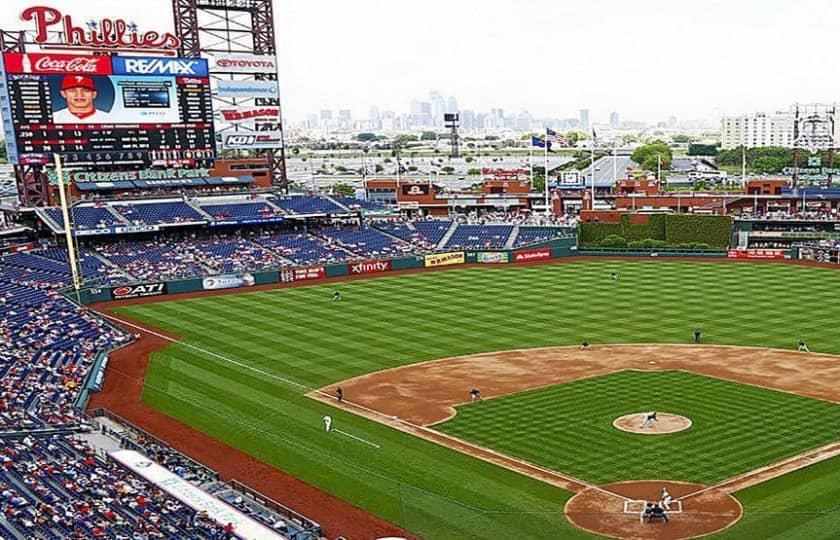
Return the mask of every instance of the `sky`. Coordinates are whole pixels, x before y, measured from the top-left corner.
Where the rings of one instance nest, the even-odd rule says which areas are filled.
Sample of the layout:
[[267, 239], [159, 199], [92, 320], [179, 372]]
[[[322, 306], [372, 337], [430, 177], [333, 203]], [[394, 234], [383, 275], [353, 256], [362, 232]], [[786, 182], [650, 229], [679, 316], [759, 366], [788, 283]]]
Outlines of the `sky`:
[[[840, 72], [832, 62], [840, 40], [840, 10], [834, 9], [830, 0], [692, 0], [366, 0], [274, 0], [282, 102], [288, 119], [297, 120], [321, 109], [351, 108], [355, 117], [367, 117], [369, 106], [406, 113], [412, 98], [427, 99], [430, 89], [458, 97], [460, 108], [484, 111], [497, 106], [512, 114], [525, 110], [538, 117], [572, 117], [585, 107], [594, 121], [606, 121], [613, 110], [624, 119], [659, 121], [673, 115], [681, 119], [714, 119], [721, 115], [787, 109], [795, 102], [833, 102], [839, 98]], [[121, 16], [147, 29], [172, 29], [171, 0], [3, 0], [0, 29], [18, 29], [30, 26], [17, 18], [23, 7], [48, 4], [82, 19]]]

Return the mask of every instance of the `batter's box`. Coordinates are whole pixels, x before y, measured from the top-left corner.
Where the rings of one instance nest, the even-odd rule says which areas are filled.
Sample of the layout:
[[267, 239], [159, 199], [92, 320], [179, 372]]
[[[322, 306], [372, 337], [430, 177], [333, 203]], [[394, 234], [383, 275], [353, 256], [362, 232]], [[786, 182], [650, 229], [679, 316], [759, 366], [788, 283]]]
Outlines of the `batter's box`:
[[[643, 513], [648, 502], [653, 502], [655, 501], [635, 500], [624, 500], [624, 514], [633, 514], [638, 515]], [[681, 513], [683, 512], [682, 504], [682, 500], [672, 500], [669, 505], [670, 509], [666, 510], [668, 514]]]

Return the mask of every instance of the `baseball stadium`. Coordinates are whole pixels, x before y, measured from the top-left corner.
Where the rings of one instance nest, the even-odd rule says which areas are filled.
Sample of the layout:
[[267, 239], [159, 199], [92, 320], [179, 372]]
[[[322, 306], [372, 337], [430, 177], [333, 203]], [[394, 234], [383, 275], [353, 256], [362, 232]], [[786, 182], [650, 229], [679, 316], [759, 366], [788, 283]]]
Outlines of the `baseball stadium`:
[[[301, 189], [288, 179], [277, 88], [273, 9], [270, 0], [173, 0], [174, 32], [151, 31], [115, 17], [78, 27], [79, 13], [33, 5], [20, 15], [26, 31], [0, 31], [0, 105], [16, 192], [0, 201], [0, 540], [109, 539], [589, 539], [835, 539], [840, 531], [840, 247], [840, 190], [789, 179], [753, 178], [737, 188], [675, 192], [642, 166], [606, 186], [593, 182], [575, 186], [547, 168], [544, 192], [515, 169], [483, 169], [478, 184], [460, 193], [426, 178], [396, 175], [367, 180], [352, 196], [332, 189]], [[249, 51], [215, 50], [206, 44], [218, 21], [248, 29]], [[81, 120], [57, 149], [40, 140], [74, 116]], [[152, 126], [136, 122], [146, 108], [168, 119]]]

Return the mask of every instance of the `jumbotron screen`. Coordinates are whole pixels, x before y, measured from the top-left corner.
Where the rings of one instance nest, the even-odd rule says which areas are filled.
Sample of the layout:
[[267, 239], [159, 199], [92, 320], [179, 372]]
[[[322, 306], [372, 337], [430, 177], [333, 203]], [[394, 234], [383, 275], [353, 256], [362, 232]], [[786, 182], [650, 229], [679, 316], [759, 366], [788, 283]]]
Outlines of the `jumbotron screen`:
[[48, 163], [53, 153], [59, 153], [68, 165], [108, 165], [112, 164], [206, 166], [216, 157], [211, 94], [207, 60], [198, 58], [188, 58], [6, 53], [2, 57], [7, 102], [4, 113], [11, 117], [17, 153], [10, 158], [17, 164]]

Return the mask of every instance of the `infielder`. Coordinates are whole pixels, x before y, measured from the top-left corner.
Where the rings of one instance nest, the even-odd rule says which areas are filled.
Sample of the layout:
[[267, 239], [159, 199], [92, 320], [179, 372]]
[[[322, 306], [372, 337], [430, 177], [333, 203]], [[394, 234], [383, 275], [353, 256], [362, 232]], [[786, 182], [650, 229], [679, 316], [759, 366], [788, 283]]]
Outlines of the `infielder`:
[[470, 392], [471, 402], [479, 401], [483, 401], [480, 390], [476, 388], [473, 388]]
[[330, 432], [331, 430], [332, 418], [328, 415], [323, 416], [323, 420], [326, 432]]
[[798, 343], [798, 352], [802, 352], [809, 353], [810, 351], [806, 344], [802, 339]]
[[657, 413], [655, 412], [651, 412], [647, 414], [646, 414], [643, 422], [640, 427], [640, 429], [643, 429], [647, 427], [654, 422], [658, 421], [657, 418]]

